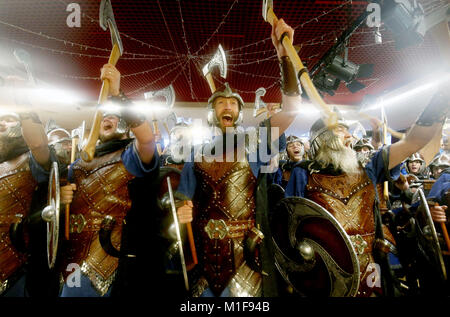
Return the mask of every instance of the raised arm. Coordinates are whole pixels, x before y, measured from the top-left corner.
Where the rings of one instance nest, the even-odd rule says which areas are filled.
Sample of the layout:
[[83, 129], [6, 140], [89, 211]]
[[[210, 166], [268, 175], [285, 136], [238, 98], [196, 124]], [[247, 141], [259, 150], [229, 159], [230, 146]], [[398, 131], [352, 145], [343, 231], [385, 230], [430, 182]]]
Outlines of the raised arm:
[[295, 120], [297, 107], [301, 104], [301, 89], [292, 63], [289, 58], [287, 53], [280, 41], [281, 36], [286, 33], [291, 40], [293, 39], [294, 31], [290, 26], [285, 23], [283, 19], [281, 19], [274, 23], [271, 35], [273, 44], [276, 49], [281, 71], [281, 81], [282, 103], [282, 111], [279, 112], [273, 115], [270, 120], [272, 127], [278, 127], [280, 136]]
[[105, 64], [101, 71], [101, 79], [108, 79], [110, 82], [110, 92], [111, 96], [120, 101], [123, 106], [121, 113], [123, 118], [126, 122], [135, 136], [135, 143], [138, 154], [143, 163], [148, 164], [152, 161], [154, 155], [156, 143], [154, 135], [150, 125], [143, 114], [138, 112], [132, 105], [132, 104], [124, 94], [120, 90], [120, 73], [114, 65], [110, 64]]
[[24, 139], [34, 158], [44, 169], [49, 170], [50, 166], [50, 151], [48, 145], [48, 139], [44, 129], [44, 127], [37, 114], [32, 112], [19, 113], [21, 120], [22, 134]]
[[432, 98], [430, 102], [406, 135], [403, 139], [391, 145], [389, 156], [389, 170], [399, 164], [405, 159], [425, 146], [435, 135], [442, 128], [448, 112], [450, 108], [450, 92], [442, 85]]

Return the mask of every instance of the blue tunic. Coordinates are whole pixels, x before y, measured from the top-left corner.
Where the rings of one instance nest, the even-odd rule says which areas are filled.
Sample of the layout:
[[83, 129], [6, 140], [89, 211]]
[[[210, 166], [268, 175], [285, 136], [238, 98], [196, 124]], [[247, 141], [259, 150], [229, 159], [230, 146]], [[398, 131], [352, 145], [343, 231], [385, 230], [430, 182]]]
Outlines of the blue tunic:
[[433, 200], [442, 204], [443, 198], [445, 194], [450, 188], [450, 173], [448, 172], [444, 172], [437, 180], [433, 185], [429, 193], [427, 198]]

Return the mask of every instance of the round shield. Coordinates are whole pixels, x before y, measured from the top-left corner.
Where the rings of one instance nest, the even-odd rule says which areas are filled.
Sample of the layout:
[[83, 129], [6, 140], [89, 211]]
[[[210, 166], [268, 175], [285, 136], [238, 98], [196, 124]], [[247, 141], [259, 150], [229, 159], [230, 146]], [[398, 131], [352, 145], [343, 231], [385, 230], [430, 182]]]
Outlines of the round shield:
[[424, 248], [425, 251], [434, 264], [433, 264], [437, 269], [440, 275], [442, 280], [447, 280], [447, 276], [445, 264], [438, 237], [431, 214], [425, 195], [422, 188], [419, 188], [416, 193], [418, 193], [420, 204], [418, 208], [418, 212], [416, 215], [420, 237], [424, 237], [426, 239], [419, 239]]
[[48, 188], [48, 200], [47, 205], [42, 212], [41, 217], [42, 215], [43, 220], [47, 222], [47, 253], [48, 265], [51, 270], [55, 265], [58, 247], [59, 230], [60, 214], [60, 190], [59, 177], [58, 164], [55, 162], [53, 162], [50, 172]]
[[329, 297], [336, 297], [355, 296], [358, 290], [360, 274], [358, 258], [348, 235], [335, 218], [325, 209], [313, 201], [298, 197], [289, 197], [281, 200], [277, 206], [270, 221], [275, 249], [275, 263], [284, 280], [301, 296], [316, 297], [320, 296]]

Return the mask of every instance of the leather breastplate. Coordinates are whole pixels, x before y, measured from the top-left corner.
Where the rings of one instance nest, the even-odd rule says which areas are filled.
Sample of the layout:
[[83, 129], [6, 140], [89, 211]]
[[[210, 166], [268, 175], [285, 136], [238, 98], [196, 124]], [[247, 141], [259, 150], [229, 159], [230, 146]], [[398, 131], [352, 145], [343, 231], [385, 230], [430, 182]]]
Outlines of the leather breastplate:
[[[323, 207], [333, 215], [349, 235], [359, 259], [360, 267], [360, 285], [358, 296], [370, 296], [374, 290], [380, 294], [381, 288], [367, 287], [367, 279], [374, 271], [374, 267], [368, 265], [375, 262], [372, 252], [375, 238], [375, 228], [373, 211], [375, 199], [375, 188], [365, 172], [361, 170], [361, 173], [352, 175], [345, 174], [336, 176], [314, 173], [309, 176], [305, 194], [306, 198], [311, 199]], [[386, 238], [392, 242], [394, 240], [386, 227], [383, 224], [383, 230]]]
[[1, 292], [2, 284], [6, 284], [5, 281], [19, 268], [24, 264], [26, 257], [24, 254], [18, 252], [12, 245], [9, 234], [10, 225], [19, 222], [28, 215], [31, 204], [33, 193], [37, 184], [31, 173], [29, 165], [29, 153], [27, 152], [9, 161], [4, 162], [0, 164], [0, 294]]
[[65, 269], [69, 263], [77, 263], [81, 265], [81, 269], [90, 279], [95, 287], [102, 295], [106, 293], [114, 278], [114, 274], [118, 265], [118, 259], [107, 254], [101, 246], [98, 234], [104, 217], [108, 215], [115, 218], [116, 224], [111, 235], [112, 244], [119, 250], [120, 246], [123, 219], [131, 206], [131, 201], [128, 190], [128, 182], [134, 178], [126, 169], [121, 160], [121, 155], [124, 149], [95, 158], [90, 162], [80, 161], [72, 167], [74, 182], [77, 186], [70, 209], [70, 238], [62, 269], [66, 278], [69, 273]]
[[253, 271], [246, 265], [243, 259], [243, 241], [248, 231], [254, 226], [255, 216], [255, 200], [256, 180], [247, 162], [215, 162], [209, 163], [204, 162], [195, 164], [195, 171], [198, 182], [194, 210], [194, 224], [197, 234], [197, 244], [203, 266], [203, 273], [213, 293], [218, 297], [225, 287], [229, 286], [233, 296], [238, 296], [235, 288], [231, 284], [231, 280], [244, 287], [251, 296], [258, 293], [261, 279], [260, 274]]

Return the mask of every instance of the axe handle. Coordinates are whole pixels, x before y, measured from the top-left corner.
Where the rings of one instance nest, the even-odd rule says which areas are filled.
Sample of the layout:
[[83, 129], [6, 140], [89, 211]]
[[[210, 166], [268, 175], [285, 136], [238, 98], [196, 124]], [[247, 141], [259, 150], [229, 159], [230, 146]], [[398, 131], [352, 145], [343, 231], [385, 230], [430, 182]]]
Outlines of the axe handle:
[[[444, 238], [445, 241], [447, 246], [447, 250], [450, 251], [450, 238], [445, 223], [441, 222], [440, 224], [441, 228]], [[440, 205], [436, 203], [435, 205], [438, 206]]]
[[87, 162], [88, 162], [92, 161], [95, 152], [95, 148], [100, 132], [100, 127], [102, 119], [102, 112], [98, 110], [95, 112], [93, 124], [88, 138], [80, 154], [82, 159]]
[[214, 93], [216, 91], [216, 87], [211, 73], [209, 73], [205, 76], [210, 87], [212, 93]]
[[[65, 207], [65, 239], [68, 240], [69, 240], [70, 234], [70, 204], [66, 204]], [[76, 149], [78, 141], [78, 139], [77, 137], [73, 137], [72, 139], [71, 158], [70, 164], [71, 162], [71, 164], [75, 161]], [[69, 181], [68, 184], [70, 184]]]
[[[95, 152], [95, 148], [99, 135], [100, 130], [100, 126], [102, 119], [102, 111], [97, 110], [94, 116], [93, 125], [88, 138], [85, 145], [82, 150], [81, 157], [84, 161], [88, 162], [92, 161]], [[98, 106], [105, 102], [108, 96], [109, 92], [109, 87], [110, 85], [109, 80], [103, 80], [101, 89], [98, 100]], [[121, 56], [119, 47], [116, 43], [114, 45], [109, 58], [108, 63], [115, 66], [120, 56]]]
[[193, 260], [194, 265], [198, 264], [197, 254], [196, 251], [194, 239], [193, 234], [192, 227], [191, 223], [187, 223], [186, 225], [189, 242]]
[[[160, 135], [160, 133], [157, 121], [153, 115], [152, 121], [153, 129], [155, 135]], [[156, 144], [157, 150], [159, 155], [161, 155], [162, 151], [161, 145], [159, 140]]]
[[[329, 106], [325, 103], [312, 82], [307, 72], [303, 72], [299, 79], [301, 83], [307, 94], [313, 103], [317, 106], [325, 113], [326, 117], [325, 121], [328, 127], [336, 126], [337, 122], [337, 114], [333, 112]], [[286, 36], [282, 36], [282, 44], [294, 66], [297, 75], [298, 73], [305, 68], [301, 61], [299, 56], [290, 39]], [[272, 25], [278, 21], [278, 19], [271, 8], [268, 8], [267, 15], [267, 21]]]

